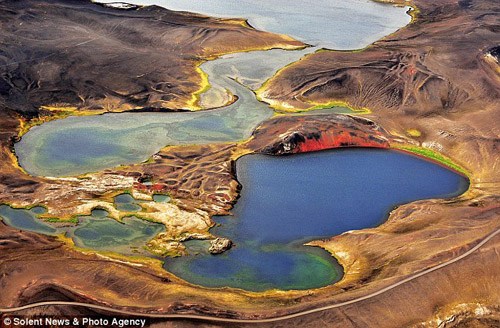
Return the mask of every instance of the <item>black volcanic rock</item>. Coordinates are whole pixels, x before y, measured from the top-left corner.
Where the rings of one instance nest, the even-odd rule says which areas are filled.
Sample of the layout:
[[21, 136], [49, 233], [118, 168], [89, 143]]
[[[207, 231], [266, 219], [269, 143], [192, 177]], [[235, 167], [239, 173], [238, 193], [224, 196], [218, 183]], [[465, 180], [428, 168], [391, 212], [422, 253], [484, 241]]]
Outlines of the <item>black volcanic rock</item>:
[[257, 31], [236, 20], [226, 20], [173, 11], [156, 6], [134, 7], [126, 10], [95, 4], [88, 0], [74, 0], [70, 1], [0, 0], [0, 102], [0, 106], [33, 116], [41, 105], [69, 105], [90, 109], [121, 110], [139, 107], [180, 109], [192, 100], [192, 93], [200, 89], [201, 77], [194, 69], [197, 64], [213, 55], [252, 48], [270, 48], [279, 45], [301, 45], [301, 43], [270, 33]]

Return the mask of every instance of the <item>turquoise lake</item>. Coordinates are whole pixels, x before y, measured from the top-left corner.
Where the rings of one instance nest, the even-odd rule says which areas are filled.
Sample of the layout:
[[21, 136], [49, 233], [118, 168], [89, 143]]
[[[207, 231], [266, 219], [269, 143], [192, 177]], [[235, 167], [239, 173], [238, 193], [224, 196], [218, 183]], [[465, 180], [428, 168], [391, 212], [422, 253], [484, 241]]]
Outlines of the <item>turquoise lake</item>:
[[[141, 255], [146, 256], [149, 254], [145, 250], [146, 243], [159, 233], [166, 230], [162, 224], [153, 223], [132, 216], [123, 218], [121, 223], [115, 220], [107, 217], [107, 212], [103, 210], [93, 210], [91, 216], [83, 216], [76, 218], [79, 224], [69, 224], [67, 223], [63, 226], [56, 226], [39, 218], [39, 215], [44, 213], [44, 207], [35, 207], [31, 209], [14, 209], [7, 205], [0, 205], [0, 219], [10, 226], [21, 230], [25, 230], [50, 235], [64, 235], [69, 238], [71, 238], [76, 246], [84, 249], [111, 252], [127, 255]], [[134, 201], [127, 200], [124, 202], [119, 200], [115, 202], [117, 207], [126, 204], [133, 205]]]
[[[263, 121], [271, 117], [274, 112], [268, 105], [257, 100], [251, 88], [257, 88], [276, 71], [288, 62], [297, 60], [312, 49], [298, 51], [270, 50], [228, 55], [216, 60], [204, 63], [201, 67], [206, 71], [213, 86], [207, 93], [202, 95], [202, 99], [214, 97], [222, 90], [227, 90], [238, 97], [237, 101], [223, 108], [193, 112], [149, 113], [115, 113], [91, 116], [75, 116], [48, 122], [30, 129], [14, 146], [20, 165], [31, 175], [56, 177], [77, 175], [114, 167], [124, 164], [133, 164], [145, 161], [162, 148], [169, 145], [202, 144], [243, 140], [249, 137], [254, 129]], [[304, 114], [331, 113], [352, 113], [349, 109], [342, 106]]]

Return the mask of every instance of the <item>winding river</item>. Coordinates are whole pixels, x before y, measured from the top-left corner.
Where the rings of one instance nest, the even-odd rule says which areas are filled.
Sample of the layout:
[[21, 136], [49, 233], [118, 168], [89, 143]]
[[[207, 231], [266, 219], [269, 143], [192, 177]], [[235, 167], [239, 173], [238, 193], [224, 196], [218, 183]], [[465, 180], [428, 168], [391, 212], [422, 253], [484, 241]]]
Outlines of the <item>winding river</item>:
[[[282, 157], [254, 155], [245, 156], [237, 161], [237, 176], [243, 187], [240, 199], [234, 209], [234, 216], [214, 218], [219, 225], [210, 232], [233, 239], [236, 247], [217, 257], [207, 253], [208, 241], [187, 241], [189, 256], [165, 259], [165, 269], [190, 282], [209, 287], [233, 287], [256, 291], [272, 289], [311, 289], [334, 283], [342, 277], [342, 269], [329, 253], [314, 247], [302, 246], [309, 240], [334, 236], [350, 230], [378, 226], [395, 206], [418, 199], [456, 196], [468, 188], [467, 179], [436, 164], [408, 155], [386, 150], [349, 149]], [[184, 10], [221, 17], [244, 17], [256, 28], [289, 35], [312, 45], [304, 50], [292, 51], [279, 50], [257, 51], [227, 55], [201, 65], [201, 69], [208, 74], [211, 88], [201, 96], [200, 102], [205, 108], [223, 107], [207, 111], [167, 113], [127, 113], [74, 117], [49, 122], [31, 129], [15, 146], [20, 165], [30, 174], [55, 177], [79, 175], [125, 164], [140, 163], [167, 145], [198, 144], [245, 140], [258, 124], [272, 116], [274, 112], [268, 105], [257, 100], [253, 92], [281, 68], [320, 48], [343, 50], [360, 49], [409, 23], [408, 7], [397, 7], [366, 0], [318, 0], [307, 6], [300, 0], [254, 1], [238, 0], [206, 0], [192, 1], [171, 0], [141, 1], [136, 4], [154, 4], [177, 10]], [[91, 216], [78, 218], [79, 224], [72, 227], [55, 227], [36, 218], [44, 208], [16, 210], [1, 204], [0, 215], [6, 223], [14, 227], [53, 235], [63, 233], [72, 238], [79, 247], [104, 251], [112, 251], [130, 255], [145, 254], [144, 243], [165, 228], [130, 216], [121, 223], [108, 219], [105, 212], [95, 210]], [[115, 200], [115, 208], [133, 212], [141, 210], [139, 204], [128, 195], [120, 195]], [[349, 108], [333, 107], [322, 112], [350, 113]], [[225, 106], [235, 94], [237, 101]], [[170, 201], [167, 197], [156, 201]]]
[[[216, 103], [227, 90], [238, 97], [237, 101], [226, 107], [206, 111], [166, 113], [121, 113], [92, 116], [75, 116], [50, 122], [32, 128], [15, 146], [20, 165], [28, 172], [34, 175], [55, 177], [76, 175], [114, 167], [123, 164], [141, 163], [167, 145], [192, 144], [202, 144], [242, 140], [248, 138], [256, 126], [273, 115], [273, 111], [264, 103], [258, 101], [250, 87], [258, 87], [281, 67], [300, 58], [307, 51], [288, 51], [278, 50], [249, 52], [225, 56], [213, 61], [206, 62], [201, 67], [209, 76], [209, 81], [215, 86], [202, 96], [202, 101]], [[256, 69], [251, 69], [251, 62], [258, 64]], [[345, 107], [331, 111], [346, 111]]]
[[[164, 113], [127, 113], [72, 117], [51, 122], [32, 128], [15, 146], [20, 165], [30, 174], [55, 177], [76, 175], [114, 167], [123, 164], [141, 163], [167, 145], [212, 143], [242, 140], [249, 137], [253, 129], [262, 121], [272, 116], [274, 112], [268, 105], [257, 100], [253, 92], [278, 70], [320, 47], [335, 47], [339, 49], [359, 49], [409, 23], [411, 17], [406, 14], [408, 7], [399, 7], [384, 5], [368, 0], [353, 0], [317, 1], [317, 6], [304, 6], [302, 1], [241, 1], [237, 0], [163, 1], [134, 1], [138, 4], [154, 4], [178, 10], [187, 10], [222, 16], [251, 17], [250, 23], [258, 27], [295, 36], [315, 47], [299, 51], [272, 50], [251, 52], [225, 56], [201, 65], [201, 69], [207, 73], [212, 87], [201, 98], [201, 103], [213, 107], [221, 106], [227, 97], [226, 90], [239, 98], [234, 104], [215, 110], [196, 112]], [[345, 108], [331, 110], [345, 112]]]

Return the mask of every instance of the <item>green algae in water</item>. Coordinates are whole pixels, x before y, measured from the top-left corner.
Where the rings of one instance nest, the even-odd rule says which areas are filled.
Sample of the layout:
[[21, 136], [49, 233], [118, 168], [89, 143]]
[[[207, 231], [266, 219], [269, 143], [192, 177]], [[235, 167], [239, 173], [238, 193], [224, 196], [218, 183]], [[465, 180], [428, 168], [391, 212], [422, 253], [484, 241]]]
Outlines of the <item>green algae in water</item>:
[[[273, 245], [273, 250], [264, 250], [260, 248], [236, 247], [220, 255], [204, 255], [202, 250], [199, 255], [185, 257], [180, 260], [174, 259], [166, 259], [165, 268], [172, 273], [177, 274], [188, 281], [207, 287], [232, 287], [255, 291], [263, 291], [278, 288], [282, 290], [305, 289], [319, 288], [337, 281], [342, 277], [342, 267], [324, 250], [311, 247], [299, 246], [286, 247], [286, 246], [277, 247]], [[239, 258], [238, 266], [234, 265], [234, 258]]]
[[103, 218], [107, 217], [108, 213], [106, 210], [96, 208], [91, 211], [91, 216], [94, 217], [99, 218]]
[[125, 212], [137, 212], [141, 211], [142, 207], [139, 205], [131, 203], [118, 203], [115, 205], [117, 210]]
[[117, 195], [114, 199], [116, 209], [125, 212], [137, 212], [141, 211], [142, 207], [139, 205], [140, 201], [138, 201], [129, 194], [125, 193], [123, 194]]
[[45, 209], [42, 207], [32, 208], [31, 211], [26, 209], [16, 209], [11, 207], [7, 205], [0, 205], [0, 216], [4, 222], [10, 226], [14, 227], [18, 229], [41, 233], [49, 235], [53, 235], [57, 234], [57, 229], [46, 223], [37, 218], [36, 212], [42, 211], [38, 209], [40, 208]]
[[161, 232], [165, 230], [163, 225], [146, 221], [133, 217], [127, 217], [123, 219], [123, 224], [117, 221], [109, 218], [99, 217], [80, 217], [78, 226], [70, 231], [70, 235], [78, 247], [102, 251], [110, 251], [125, 254], [132, 254], [137, 252], [137, 249], [142, 249], [148, 241]]
[[170, 201], [171, 200], [170, 196], [161, 194], [155, 194], [153, 195], [153, 199], [155, 202], [162, 203], [166, 203]]
[[76, 246], [83, 248], [100, 251], [108, 251], [128, 255], [132, 255], [142, 250], [145, 246], [147, 242], [159, 233], [166, 230], [164, 225], [143, 220], [133, 217], [128, 217], [124, 218], [122, 223], [107, 217], [107, 211], [96, 209], [92, 211], [92, 216], [80, 217], [78, 220], [79, 224], [75, 226], [54, 227], [47, 223], [37, 218], [34, 212], [41, 212], [46, 209], [40, 206], [35, 207], [30, 210], [13, 208], [7, 205], [0, 205], [0, 218], [8, 225], [18, 229], [40, 233], [47, 235], [65, 234], [73, 240]]
[[206, 255], [209, 254], [210, 241], [208, 240], [200, 240], [192, 239], [194, 240], [189, 240], [184, 242], [184, 246], [186, 247], [186, 250], [189, 255], [198, 255], [202, 254]]
[[114, 197], [114, 202], [117, 203], [134, 203], [136, 202], [135, 198], [131, 195], [127, 193], [122, 193], [124, 194], [120, 194]]
[[48, 211], [47, 210], [45, 207], [41, 206], [34, 206], [36, 207], [32, 207], [30, 210], [33, 214], [38, 215], [44, 214]]

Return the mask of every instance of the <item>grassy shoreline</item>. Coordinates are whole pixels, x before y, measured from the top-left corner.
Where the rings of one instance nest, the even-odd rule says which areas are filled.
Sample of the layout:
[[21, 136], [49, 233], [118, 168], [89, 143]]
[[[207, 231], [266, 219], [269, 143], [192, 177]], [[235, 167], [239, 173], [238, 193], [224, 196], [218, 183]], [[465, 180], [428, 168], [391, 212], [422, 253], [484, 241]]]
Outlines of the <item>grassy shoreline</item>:
[[419, 156], [437, 163], [442, 165], [466, 177], [470, 180], [471, 174], [468, 170], [457, 164], [450, 158], [442, 154], [431, 149], [413, 145], [399, 144], [391, 144], [390, 148], [408, 153]]

